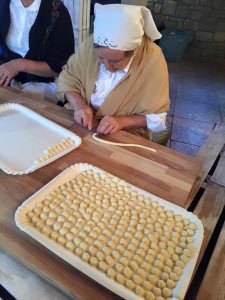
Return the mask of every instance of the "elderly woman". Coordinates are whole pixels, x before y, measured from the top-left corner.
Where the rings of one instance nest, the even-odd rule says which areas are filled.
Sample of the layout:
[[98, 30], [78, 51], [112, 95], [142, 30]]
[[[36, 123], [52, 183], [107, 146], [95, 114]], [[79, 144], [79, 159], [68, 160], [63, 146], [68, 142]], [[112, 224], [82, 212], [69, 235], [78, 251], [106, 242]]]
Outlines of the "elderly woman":
[[0, 0], [0, 86], [5, 86], [12, 85], [37, 98], [44, 98], [51, 101], [58, 102], [56, 94], [56, 85], [54, 81], [71, 54], [74, 52], [74, 38], [72, 24], [69, 13], [63, 3], [59, 0]]
[[95, 128], [100, 134], [109, 134], [114, 133], [121, 129], [130, 131], [149, 139], [152, 133], [166, 129], [165, 121], [170, 102], [168, 92], [168, 73], [166, 63], [161, 49], [152, 41], [161, 37], [156, 27], [149, 10], [145, 7], [117, 4], [105, 5], [95, 4], [94, 36], [87, 39], [79, 48], [77, 53], [71, 56], [67, 64], [60, 73], [58, 85], [58, 95], [63, 99], [67, 99], [74, 110], [74, 118], [77, 123], [89, 129]]

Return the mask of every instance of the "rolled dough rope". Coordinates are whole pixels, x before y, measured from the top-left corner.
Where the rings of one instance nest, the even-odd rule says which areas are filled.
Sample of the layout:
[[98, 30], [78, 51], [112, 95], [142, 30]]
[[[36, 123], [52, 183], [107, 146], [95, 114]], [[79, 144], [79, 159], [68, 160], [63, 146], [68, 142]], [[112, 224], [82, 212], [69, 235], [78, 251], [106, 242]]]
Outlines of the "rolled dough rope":
[[117, 143], [103, 140], [97, 137], [97, 133], [93, 133], [92, 137], [94, 137], [92, 138], [99, 142], [112, 145], [124, 146], [128, 146], [129, 148], [129, 146], [141, 148], [154, 152], [156, 152], [156, 150], [152, 148], [143, 146], [138, 144], [129, 144]]

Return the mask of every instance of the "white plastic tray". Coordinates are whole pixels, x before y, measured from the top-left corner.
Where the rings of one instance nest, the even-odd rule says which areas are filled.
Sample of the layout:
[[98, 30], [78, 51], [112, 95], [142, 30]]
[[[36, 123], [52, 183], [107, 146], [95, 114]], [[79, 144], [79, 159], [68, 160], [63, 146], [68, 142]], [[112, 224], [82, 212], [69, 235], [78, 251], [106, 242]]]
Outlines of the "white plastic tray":
[[[29, 173], [50, 163], [69, 152], [78, 147], [81, 143], [80, 137], [68, 130], [53, 122], [33, 111], [19, 104], [10, 103], [1, 105], [0, 106], [0, 167], [6, 174], [20, 175]], [[43, 154], [44, 150], [58, 143], [63, 139], [68, 137], [74, 142], [74, 144], [60, 153], [37, 165], [33, 164], [34, 161], [39, 159]]]
[[[48, 193], [53, 189], [69, 181], [78, 174], [88, 169], [92, 169], [93, 171], [98, 173], [107, 172], [86, 163], [82, 163], [73, 165], [65, 170], [28, 199], [16, 210], [15, 217], [16, 225], [23, 231], [42, 244], [57, 255], [91, 278], [107, 288], [125, 299], [132, 300], [143, 300], [144, 298], [138, 296], [130, 290], [119, 284], [115, 281], [110, 279], [102, 272], [81, 260], [81, 259], [58, 244], [42, 234], [30, 224], [26, 215], [26, 214], [35, 207], [36, 203], [41, 202]], [[194, 240], [195, 252], [184, 269], [181, 277], [173, 291], [173, 298], [168, 299], [183, 299], [187, 290], [196, 262], [201, 246], [203, 238], [203, 227], [201, 222], [198, 217], [189, 212], [184, 209], [169, 202], [142, 190], [124, 181], [125, 185], [131, 187], [140, 194], [150, 198], [154, 201], [156, 201], [167, 210], [173, 210], [175, 214], [181, 215], [197, 225], [197, 229], [194, 236]]]

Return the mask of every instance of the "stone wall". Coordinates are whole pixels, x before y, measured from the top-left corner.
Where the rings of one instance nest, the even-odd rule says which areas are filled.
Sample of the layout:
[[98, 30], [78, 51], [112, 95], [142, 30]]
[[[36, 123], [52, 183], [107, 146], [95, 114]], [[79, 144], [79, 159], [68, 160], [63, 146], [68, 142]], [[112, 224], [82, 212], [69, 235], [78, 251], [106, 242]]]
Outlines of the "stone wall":
[[151, 11], [154, 18], [157, 21], [163, 22], [167, 28], [187, 29], [193, 31], [193, 40], [188, 46], [186, 52], [193, 55], [213, 57], [221, 58], [225, 58], [225, 0], [148, 0], [147, 6]]

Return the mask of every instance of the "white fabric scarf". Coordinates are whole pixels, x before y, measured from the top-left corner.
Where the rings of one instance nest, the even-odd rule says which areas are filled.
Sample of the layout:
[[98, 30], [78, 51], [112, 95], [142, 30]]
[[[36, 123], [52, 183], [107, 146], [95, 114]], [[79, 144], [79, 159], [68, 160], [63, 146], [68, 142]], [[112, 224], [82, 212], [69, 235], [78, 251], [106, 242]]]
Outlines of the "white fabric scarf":
[[141, 44], [144, 33], [153, 41], [162, 37], [157, 28], [151, 14], [150, 10], [145, 7], [139, 6], [129, 5], [115, 4], [103, 5], [96, 3], [94, 8], [95, 12], [94, 31], [94, 43], [95, 43], [101, 46], [105, 46], [111, 49], [126, 51], [132, 50], [136, 48]]

